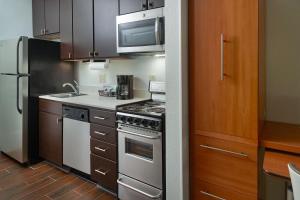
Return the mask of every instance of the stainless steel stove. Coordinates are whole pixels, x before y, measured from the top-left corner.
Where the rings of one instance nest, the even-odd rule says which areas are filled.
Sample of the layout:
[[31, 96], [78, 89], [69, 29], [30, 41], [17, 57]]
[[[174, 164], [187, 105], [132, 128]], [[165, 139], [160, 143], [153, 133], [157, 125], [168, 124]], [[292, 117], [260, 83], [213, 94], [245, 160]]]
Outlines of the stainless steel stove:
[[137, 200], [164, 199], [164, 184], [164, 136], [165, 106], [165, 95], [164, 90], [165, 84], [161, 82], [151, 82], [149, 91], [152, 93], [152, 99], [150, 100], [123, 106], [117, 108], [118, 136], [119, 170], [118, 189], [118, 196], [120, 200]]

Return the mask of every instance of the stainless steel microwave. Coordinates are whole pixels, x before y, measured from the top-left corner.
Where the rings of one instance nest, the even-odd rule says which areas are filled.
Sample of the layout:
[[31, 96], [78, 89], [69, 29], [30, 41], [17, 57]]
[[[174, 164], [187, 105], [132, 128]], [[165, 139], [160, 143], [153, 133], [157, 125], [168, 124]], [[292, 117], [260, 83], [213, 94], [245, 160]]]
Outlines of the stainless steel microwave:
[[135, 13], [117, 16], [117, 53], [140, 53], [163, 52], [165, 49], [165, 27], [164, 8], [158, 8], [156, 9], [148, 10]]

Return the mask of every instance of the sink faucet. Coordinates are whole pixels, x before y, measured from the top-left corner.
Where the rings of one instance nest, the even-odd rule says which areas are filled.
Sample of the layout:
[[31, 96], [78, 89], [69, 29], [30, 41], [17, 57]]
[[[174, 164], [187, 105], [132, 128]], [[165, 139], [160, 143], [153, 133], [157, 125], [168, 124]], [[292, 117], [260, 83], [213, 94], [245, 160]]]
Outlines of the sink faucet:
[[72, 88], [75, 94], [76, 93], [78, 95], [80, 95], [79, 85], [77, 81], [74, 80], [75, 86], [73, 84], [69, 83], [65, 83], [61, 86], [65, 87], [68, 86]]

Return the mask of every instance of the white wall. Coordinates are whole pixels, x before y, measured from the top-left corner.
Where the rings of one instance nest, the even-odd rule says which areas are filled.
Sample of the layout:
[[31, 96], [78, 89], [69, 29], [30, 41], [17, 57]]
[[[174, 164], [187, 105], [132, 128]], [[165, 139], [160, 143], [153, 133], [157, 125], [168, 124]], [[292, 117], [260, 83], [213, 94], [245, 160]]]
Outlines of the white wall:
[[267, 120], [291, 123], [296, 124], [300, 124], [300, 22], [300, 0], [266, 0], [266, 50], [267, 84], [267, 102]]
[[134, 90], [140, 90], [147, 91], [149, 84], [149, 80], [165, 81], [165, 57], [142, 56], [129, 59], [110, 60], [109, 68], [101, 70], [93, 70], [89, 68], [89, 63], [77, 63], [76, 68], [76, 72], [79, 82], [80, 86], [100, 86], [103, 82], [111, 84], [116, 84], [117, 79], [116, 78], [117, 75], [134, 75]]
[[0, 0], [0, 40], [8, 39], [18, 37], [22, 35], [23, 36], [32, 36], [32, 0]]
[[166, 127], [166, 190], [167, 200], [189, 200], [189, 163], [188, 159], [189, 155], [188, 150], [188, 97], [187, 76], [188, 68], [187, 55], [188, 51], [187, 44], [187, 27], [188, 23], [187, 16], [187, 7], [188, 1], [184, 0], [166, 0], [166, 71], [167, 93], [167, 104]]

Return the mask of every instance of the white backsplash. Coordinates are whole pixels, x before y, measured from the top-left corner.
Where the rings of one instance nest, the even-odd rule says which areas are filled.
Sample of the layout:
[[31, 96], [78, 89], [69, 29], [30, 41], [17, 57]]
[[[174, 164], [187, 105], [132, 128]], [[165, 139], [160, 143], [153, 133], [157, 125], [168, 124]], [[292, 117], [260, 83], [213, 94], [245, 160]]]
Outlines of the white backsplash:
[[139, 57], [130, 58], [114, 59], [110, 61], [108, 68], [99, 70], [94, 70], [89, 67], [89, 63], [84, 63], [80, 62], [75, 65], [76, 69], [76, 75], [80, 85], [82, 91], [86, 93], [97, 93], [98, 88], [105, 84], [110, 84], [117, 85], [117, 75], [134, 75], [134, 90], [135, 96], [140, 97], [148, 97], [149, 95], [148, 88], [149, 84], [149, 80], [161, 81], [165, 81], [165, 57], [143, 56], [137, 56]]

